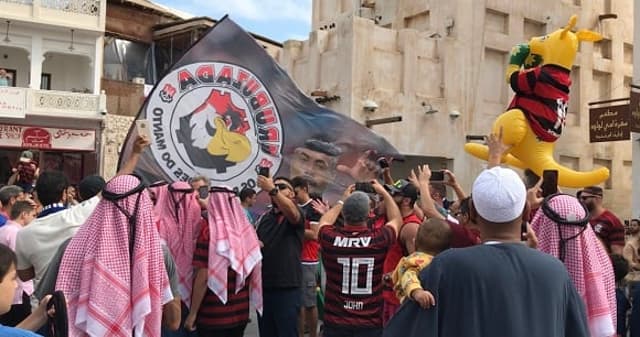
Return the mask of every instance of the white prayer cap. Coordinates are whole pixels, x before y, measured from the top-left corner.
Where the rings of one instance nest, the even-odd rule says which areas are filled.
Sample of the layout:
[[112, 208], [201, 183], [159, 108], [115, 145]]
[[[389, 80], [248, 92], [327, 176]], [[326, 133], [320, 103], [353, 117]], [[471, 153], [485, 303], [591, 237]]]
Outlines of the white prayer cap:
[[472, 198], [473, 206], [481, 217], [489, 222], [498, 223], [504, 223], [512, 221], [521, 216], [525, 205], [527, 192], [524, 184], [521, 179], [515, 171], [497, 166], [483, 171], [476, 179], [472, 188]]

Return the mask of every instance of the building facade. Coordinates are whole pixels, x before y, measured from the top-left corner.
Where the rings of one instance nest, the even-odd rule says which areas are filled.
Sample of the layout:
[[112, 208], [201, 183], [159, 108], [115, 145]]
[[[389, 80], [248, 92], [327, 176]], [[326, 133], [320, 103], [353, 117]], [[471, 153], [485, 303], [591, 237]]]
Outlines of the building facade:
[[43, 0], [0, 0], [0, 25], [3, 33], [0, 39], [0, 71], [6, 74], [0, 83], [0, 182], [4, 184], [22, 150], [32, 149], [42, 169], [62, 170], [68, 175], [72, 183], [76, 183], [85, 175], [99, 172], [103, 118], [106, 113], [106, 98], [99, 88], [102, 69], [103, 45], [106, 11], [106, 0], [75, 0], [65, 1]]
[[[446, 167], [453, 170], [467, 189], [484, 164], [463, 151], [469, 135], [487, 135], [497, 116], [504, 112], [513, 94], [503, 78], [511, 46], [565, 26], [571, 14], [578, 14], [578, 28], [599, 31], [605, 40], [595, 43], [581, 43], [573, 70], [567, 127], [557, 145], [556, 158], [560, 163], [577, 170], [590, 170], [595, 166], [607, 166], [611, 172], [611, 178], [605, 184], [605, 204], [625, 219], [631, 215], [631, 141], [590, 144], [588, 103], [613, 98], [628, 97], [632, 74], [633, 4], [631, 0], [595, 0], [591, 1], [569, 0], [446, 0], [313, 0], [312, 30], [307, 41], [286, 41], [278, 60], [306, 93], [321, 92], [324, 97], [340, 97], [325, 103], [328, 107], [364, 123], [370, 119], [401, 116], [403, 121], [371, 127], [388, 140], [408, 159], [394, 168], [398, 177], [407, 174], [409, 169], [420, 163], [428, 163], [437, 169]], [[617, 19], [598, 19], [601, 14], [617, 14]]]

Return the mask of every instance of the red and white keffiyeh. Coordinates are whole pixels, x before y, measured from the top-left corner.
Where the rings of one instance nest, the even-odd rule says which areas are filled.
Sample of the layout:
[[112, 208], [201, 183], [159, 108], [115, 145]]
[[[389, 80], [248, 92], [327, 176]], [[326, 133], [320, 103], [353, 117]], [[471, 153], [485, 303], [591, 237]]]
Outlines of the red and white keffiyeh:
[[[131, 337], [135, 332], [135, 336], [161, 337], [162, 306], [171, 299], [168, 277], [164, 264], [159, 235], [154, 225], [151, 202], [146, 191], [142, 190], [119, 200], [113, 201], [102, 199], [92, 214], [80, 228], [67, 247], [60, 266], [56, 288], [63, 291], [67, 299], [69, 323], [69, 337], [90, 336]], [[105, 186], [105, 190], [115, 194], [124, 194], [136, 188], [140, 183], [138, 178], [128, 175], [115, 177]], [[133, 242], [133, 260], [130, 259], [129, 240], [129, 218], [135, 214], [135, 234]], [[128, 215], [117, 208], [117, 203]]]
[[[590, 332], [592, 337], [615, 336], [616, 316], [615, 282], [612, 264], [604, 248], [596, 236], [590, 224], [586, 223], [586, 228], [582, 233], [573, 239], [567, 241], [565, 245], [564, 263], [577, 290], [584, 301], [587, 312]], [[584, 228], [579, 226], [559, 225], [547, 217], [541, 209], [535, 214], [531, 225], [539, 240], [538, 249], [556, 257], [560, 257], [560, 232], [563, 239], [571, 238], [580, 232]], [[576, 198], [568, 195], [559, 195], [549, 200], [549, 206], [562, 218], [570, 220], [577, 220], [585, 218], [585, 211]]]
[[210, 233], [208, 264], [208, 287], [226, 304], [228, 288], [227, 281], [229, 267], [237, 273], [235, 289], [238, 293], [249, 279], [250, 295], [250, 300], [258, 312], [262, 315], [262, 288], [261, 267], [262, 256], [257, 235], [254, 228], [250, 223], [238, 199], [233, 192], [215, 191], [215, 187], [209, 197], [208, 212], [208, 221]]
[[154, 208], [157, 221], [157, 225], [160, 236], [166, 243], [175, 261], [180, 283], [179, 288], [180, 295], [185, 304], [190, 308], [191, 292], [193, 281], [193, 268], [192, 264], [198, 232], [199, 225], [202, 220], [201, 209], [196, 195], [190, 185], [185, 182], [176, 182], [157, 188], [155, 192], [157, 200]]

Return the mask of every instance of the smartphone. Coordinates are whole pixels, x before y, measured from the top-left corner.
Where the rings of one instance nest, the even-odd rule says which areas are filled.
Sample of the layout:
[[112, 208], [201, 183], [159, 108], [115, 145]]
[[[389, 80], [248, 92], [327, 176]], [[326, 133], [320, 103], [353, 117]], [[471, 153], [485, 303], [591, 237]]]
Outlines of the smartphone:
[[268, 177], [270, 176], [269, 167], [260, 166], [258, 170], [258, 175], [266, 177]]
[[141, 136], [146, 136], [150, 141], [151, 139], [151, 131], [148, 124], [147, 120], [142, 119], [140, 120], [136, 120], [135, 122], [137, 133], [137, 134]]
[[523, 221], [521, 225], [521, 241], [527, 241], [527, 237], [526, 237], [528, 230], [527, 226], [527, 222]]
[[372, 184], [369, 182], [357, 182], [355, 185], [355, 190], [370, 194], [374, 194], [376, 193], [374, 189]]
[[387, 168], [389, 167], [389, 163], [385, 157], [378, 159], [378, 164], [382, 169]]
[[435, 182], [444, 182], [445, 178], [445, 176], [444, 171], [440, 170], [438, 171], [432, 171], [431, 174], [430, 181]]
[[198, 188], [198, 195], [199, 199], [205, 199], [208, 197], [209, 193], [209, 188], [206, 186], [202, 186]]
[[558, 170], [543, 170], [542, 196], [545, 197], [554, 194], [558, 193]]

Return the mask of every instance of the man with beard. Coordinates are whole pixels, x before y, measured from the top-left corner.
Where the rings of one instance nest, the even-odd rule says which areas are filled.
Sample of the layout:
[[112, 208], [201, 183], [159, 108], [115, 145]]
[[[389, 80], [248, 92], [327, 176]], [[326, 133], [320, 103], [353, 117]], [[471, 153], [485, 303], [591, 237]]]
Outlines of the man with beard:
[[290, 166], [290, 176], [295, 177], [305, 177], [309, 182], [310, 188], [310, 192], [316, 192], [321, 193], [325, 191], [330, 183], [336, 176], [336, 171], [338, 159], [342, 152], [339, 147], [332, 143], [317, 139], [307, 139], [303, 146], [296, 148], [293, 153]]
[[585, 204], [590, 213], [590, 222], [599, 239], [601, 240], [609, 254], [614, 254], [621, 255], [625, 244], [624, 231], [624, 227], [617, 216], [603, 206], [603, 189], [597, 186], [589, 186], [578, 192], [577, 196], [580, 201]]

